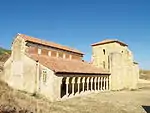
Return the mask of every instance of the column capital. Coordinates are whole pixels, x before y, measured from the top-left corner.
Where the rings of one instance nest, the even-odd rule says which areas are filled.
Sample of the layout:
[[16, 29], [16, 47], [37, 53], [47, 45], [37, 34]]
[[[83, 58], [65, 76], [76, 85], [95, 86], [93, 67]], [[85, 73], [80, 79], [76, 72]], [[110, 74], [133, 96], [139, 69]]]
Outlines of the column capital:
[[97, 77], [95, 77], [94, 80], [94, 82], [97, 82]]
[[82, 83], [85, 83], [85, 77], [82, 78]]
[[86, 80], [87, 83], [89, 83], [90, 78], [89, 76]]
[[69, 77], [67, 77], [66, 80], [66, 84], [69, 84]]
[[91, 77], [91, 81], [92, 83], [94, 78], [92, 77]]
[[78, 77], [77, 83], [81, 83], [80, 82], [81, 77]]
[[72, 84], [76, 83], [75, 82], [75, 77], [73, 77], [72, 80]]

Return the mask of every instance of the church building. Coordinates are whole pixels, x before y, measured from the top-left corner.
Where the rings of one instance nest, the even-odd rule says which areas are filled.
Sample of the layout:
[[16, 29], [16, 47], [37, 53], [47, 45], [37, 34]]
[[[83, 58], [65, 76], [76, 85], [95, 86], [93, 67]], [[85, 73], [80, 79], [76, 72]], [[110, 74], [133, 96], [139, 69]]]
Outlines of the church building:
[[132, 53], [128, 48], [128, 45], [120, 41], [116, 40], [106, 40], [91, 45], [92, 49], [91, 62], [87, 62], [83, 60], [84, 53], [83, 53], [78, 50], [58, 44], [51, 42], [46, 41], [36, 38], [22, 34], [17, 34], [13, 40], [11, 49], [12, 51], [10, 58], [5, 62], [4, 67], [4, 73], [2, 79], [10, 86], [15, 89], [27, 92], [33, 94], [39, 94], [51, 101], [56, 101], [83, 95], [86, 94], [105, 91], [127, 89], [137, 89], [137, 83], [139, 76], [139, 72], [138, 63], [134, 62], [134, 59]]

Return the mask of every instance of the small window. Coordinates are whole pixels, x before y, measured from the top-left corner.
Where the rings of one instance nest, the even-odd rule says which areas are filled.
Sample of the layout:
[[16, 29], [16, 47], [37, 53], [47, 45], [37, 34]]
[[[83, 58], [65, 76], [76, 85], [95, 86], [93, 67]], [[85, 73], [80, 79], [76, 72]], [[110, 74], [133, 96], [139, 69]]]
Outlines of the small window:
[[110, 59], [108, 55], [108, 69], [110, 69]]
[[41, 54], [41, 49], [38, 49], [38, 54]]
[[103, 61], [103, 67], [105, 70], [105, 61]]
[[66, 54], [65, 57], [67, 59], [69, 59], [69, 54]]
[[66, 58], [66, 54], [63, 54], [63, 58], [65, 59]]
[[56, 57], [57, 56], [57, 52], [55, 51], [51, 51], [51, 55], [52, 57]]
[[103, 53], [105, 56], [105, 49], [103, 49]]
[[70, 55], [70, 59], [72, 59], [72, 55]]
[[49, 51], [48, 54], [48, 56], [51, 56], [51, 51]]
[[56, 56], [57, 57], [59, 57], [59, 53], [57, 51]]
[[59, 57], [62, 58], [63, 58], [63, 53], [61, 52], [59, 52]]
[[47, 70], [42, 70], [42, 73], [43, 83], [46, 83], [47, 81]]

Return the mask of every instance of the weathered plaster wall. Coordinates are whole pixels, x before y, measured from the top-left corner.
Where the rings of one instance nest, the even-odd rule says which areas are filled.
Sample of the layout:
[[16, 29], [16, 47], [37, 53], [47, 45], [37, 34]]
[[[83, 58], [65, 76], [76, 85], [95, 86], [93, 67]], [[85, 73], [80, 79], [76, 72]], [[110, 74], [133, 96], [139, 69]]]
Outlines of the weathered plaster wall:
[[37, 85], [36, 87], [37, 82], [36, 78], [37, 74], [37, 65], [36, 61], [35, 61], [31, 59], [25, 55], [24, 55], [22, 60], [23, 66], [23, 74], [22, 78], [23, 80], [22, 84], [23, 86], [22, 90], [23, 90], [30, 93], [36, 93], [37, 89]]
[[[51, 101], [55, 101], [59, 99], [60, 97], [60, 92], [61, 94], [60, 90], [61, 91], [60, 87], [61, 83], [60, 84], [61, 80], [61, 77], [57, 77], [52, 70], [51, 70], [44, 66], [39, 64], [39, 75], [37, 75], [38, 78], [36, 79], [40, 81], [37, 82], [37, 88], [38, 86], [37, 90], [38, 88], [38, 93], [43, 95], [43, 96], [47, 98]], [[47, 82], [43, 81], [43, 76], [42, 72], [43, 70], [47, 71], [46, 81]]]
[[[118, 90], [126, 88], [133, 89], [137, 88], [137, 80], [139, 76], [138, 70], [139, 72], [138, 64], [135, 65], [133, 62], [134, 62], [133, 56], [131, 51], [129, 50], [127, 46], [123, 46], [118, 43], [110, 43], [108, 44], [94, 46], [92, 47], [93, 53], [92, 52], [93, 65], [95, 65], [95, 66], [107, 69], [111, 72], [111, 77], [110, 75], [111, 81], [111, 86], [112, 90]], [[105, 65], [104, 63], [105, 61]]]
[[[110, 43], [108, 44], [93, 46], [92, 49], [92, 53], [93, 65], [97, 66], [98, 67], [102, 67], [102, 68], [104, 67], [103, 62], [105, 62], [105, 68], [108, 69], [109, 67], [109, 63], [108, 65], [109, 61], [108, 60], [109, 54], [115, 52], [113, 53], [118, 52], [124, 55], [122, 56], [125, 58], [131, 57], [133, 60], [132, 56], [133, 57], [129, 50], [126, 46], [121, 46], [120, 44], [116, 43]], [[104, 51], [105, 49], [105, 55], [104, 53], [103, 49]]]

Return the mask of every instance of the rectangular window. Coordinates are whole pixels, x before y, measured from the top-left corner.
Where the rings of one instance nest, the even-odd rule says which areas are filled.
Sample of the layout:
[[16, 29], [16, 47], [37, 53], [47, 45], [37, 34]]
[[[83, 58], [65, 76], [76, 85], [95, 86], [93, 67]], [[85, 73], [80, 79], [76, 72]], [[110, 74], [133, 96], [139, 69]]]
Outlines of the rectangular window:
[[65, 58], [68, 59], [69, 59], [69, 54], [66, 54]]
[[72, 55], [72, 59], [78, 60], [82, 60], [82, 58], [80, 56]]
[[48, 55], [48, 50], [46, 49], [42, 49], [41, 54], [44, 55]]
[[55, 51], [51, 51], [51, 55], [52, 57], [56, 57], [57, 56], [57, 52]]
[[38, 49], [38, 54], [41, 54], [41, 49]]
[[42, 70], [42, 73], [43, 83], [46, 83], [47, 81], [47, 70], [43, 69], [45, 70]]
[[63, 58], [63, 53], [61, 52], [59, 52], [59, 57], [62, 58]]

